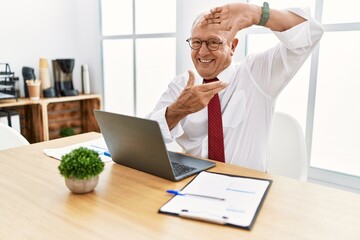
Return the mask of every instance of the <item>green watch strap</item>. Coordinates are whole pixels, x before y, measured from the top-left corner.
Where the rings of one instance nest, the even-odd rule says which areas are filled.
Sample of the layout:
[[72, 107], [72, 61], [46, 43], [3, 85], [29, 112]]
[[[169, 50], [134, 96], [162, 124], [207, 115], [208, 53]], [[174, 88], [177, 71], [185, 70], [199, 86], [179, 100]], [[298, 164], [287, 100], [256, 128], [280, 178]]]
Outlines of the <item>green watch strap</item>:
[[262, 12], [261, 19], [259, 23], [256, 25], [265, 26], [269, 19], [270, 15], [269, 4], [266, 2], [263, 3]]

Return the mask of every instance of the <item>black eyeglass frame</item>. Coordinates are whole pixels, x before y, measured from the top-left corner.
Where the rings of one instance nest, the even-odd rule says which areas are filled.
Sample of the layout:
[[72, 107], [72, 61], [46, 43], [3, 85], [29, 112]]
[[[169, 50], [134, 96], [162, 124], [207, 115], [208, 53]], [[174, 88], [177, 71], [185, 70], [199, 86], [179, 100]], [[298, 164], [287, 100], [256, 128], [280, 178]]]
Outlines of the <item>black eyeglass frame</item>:
[[[195, 50], [199, 50], [202, 46], [203, 43], [205, 43], [208, 50], [211, 51], [215, 51], [219, 49], [220, 45], [224, 44], [224, 41], [222, 41], [216, 38], [211, 38], [206, 40], [202, 40], [199, 38], [193, 38], [189, 37], [191, 38], [186, 39], [186, 43], [187, 41], [191, 49]], [[194, 48], [191, 43], [194, 39], [199, 41], [201, 43], [198, 48]], [[210, 43], [210, 41], [215, 41], [216, 43], [216, 48], [209, 48], [209, 44], [211, 46], [210, 44], [214, 44], [215, 43]]]

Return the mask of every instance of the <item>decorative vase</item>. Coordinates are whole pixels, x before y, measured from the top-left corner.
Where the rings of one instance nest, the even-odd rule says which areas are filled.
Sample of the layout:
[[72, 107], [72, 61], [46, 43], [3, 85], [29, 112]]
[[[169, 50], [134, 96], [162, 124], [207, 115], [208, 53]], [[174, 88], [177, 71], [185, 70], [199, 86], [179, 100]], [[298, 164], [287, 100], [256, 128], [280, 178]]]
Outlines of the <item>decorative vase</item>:
[[79, 179], [81, 180], [74, 178], [65, 178], [65, 182], [70, 191], [74, 193], [79, 194], [87, 193], [93, 191], [96, 186], [97, 186], [99, 178], [99, 176], [97, 176], [90, 179]]

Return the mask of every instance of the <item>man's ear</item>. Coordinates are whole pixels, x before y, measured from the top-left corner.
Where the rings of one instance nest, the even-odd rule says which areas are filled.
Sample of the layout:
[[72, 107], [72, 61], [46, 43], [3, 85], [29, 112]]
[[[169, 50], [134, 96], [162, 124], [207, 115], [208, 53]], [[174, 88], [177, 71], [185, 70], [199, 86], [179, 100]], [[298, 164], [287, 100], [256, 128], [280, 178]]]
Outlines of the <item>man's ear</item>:
[[234, 38], [231, 44], [231, 49], [232, 55], [233, 55], [238, 44], [239, 40], [236, 38]]

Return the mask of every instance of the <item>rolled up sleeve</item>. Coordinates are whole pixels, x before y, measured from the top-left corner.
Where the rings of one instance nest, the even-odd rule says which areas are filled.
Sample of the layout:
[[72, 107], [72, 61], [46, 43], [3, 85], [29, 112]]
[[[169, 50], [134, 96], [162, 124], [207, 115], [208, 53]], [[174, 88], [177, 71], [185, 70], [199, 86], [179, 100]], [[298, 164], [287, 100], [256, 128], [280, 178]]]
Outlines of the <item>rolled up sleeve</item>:
[[149, 119], [150, 119], [154, 120], [158, 122], [164, 139], [165, 143], [169, 143], [173, 141], [177, 138], [181, 136], [184, 132], [182, 127], [181, 124], [177, 124], [172, 130], [169, 129], [165, 116], [166, 111], [167, 107], [164, 107], [160, 109], [153, 112], [146, 117]]

